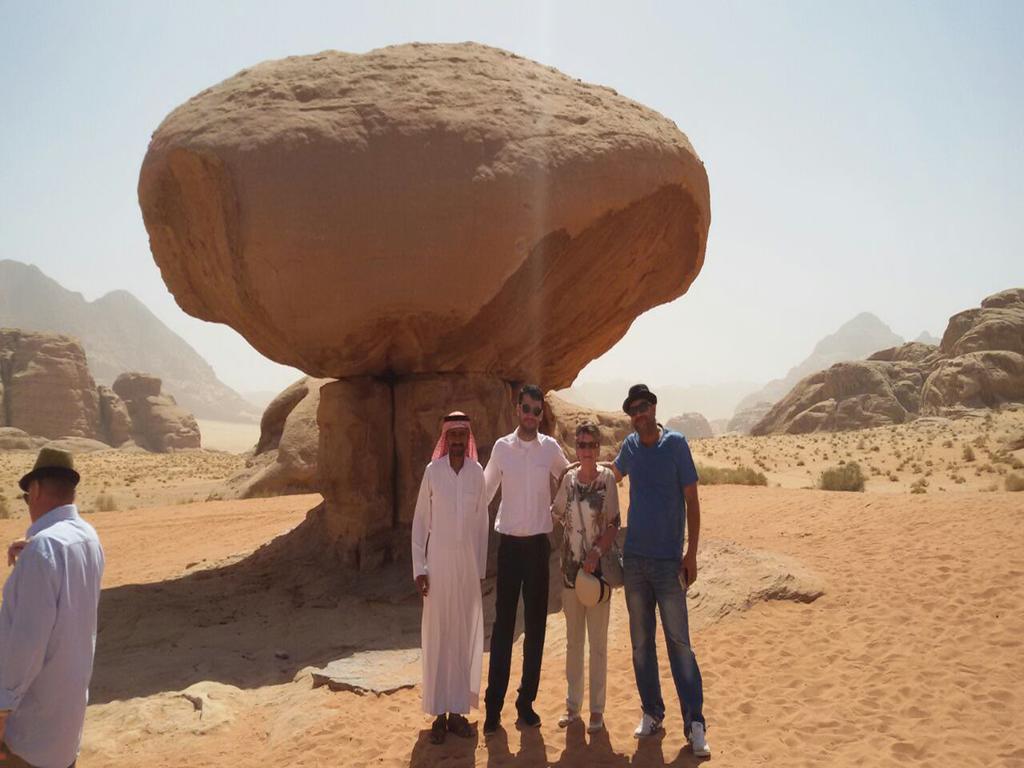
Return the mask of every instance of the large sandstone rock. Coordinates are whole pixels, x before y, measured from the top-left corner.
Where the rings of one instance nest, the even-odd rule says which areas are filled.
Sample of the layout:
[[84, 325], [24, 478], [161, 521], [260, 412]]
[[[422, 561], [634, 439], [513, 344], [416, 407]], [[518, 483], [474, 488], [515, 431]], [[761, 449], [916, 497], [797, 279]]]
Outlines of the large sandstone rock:
[[612, 460], [616, 457], [622, 442], [632, 431], [631, 420], [623, 413], [599, 411], [579, 406], [560, 397], [553, 392], [548, 392], [545, 397], [545, 423], [542, 428], [557, 439], [569, 460], [575, 460], [575, 433], [578, 426], [585, 422], [597, 423], [601, 436], [600, 460]]
[[1024, 289], [1012, 289], [984, 299], [981, 306], [952, 316], [939, 346], [912, 342], [877, 352], [866, 361], [841, 363], [805, 378], [754, 427], [752, 434], [795, 433], [857, 429], [904, 422], [922, 415], [939, 416], [958, 409], [996, 407], [1009, 402], [1024, 402]]
[[691, 412], [672, 417], [666, 422], [665, 426], [682, 434], [688, 439], [710, 438], [714, 436], [712, 426], [701, 413]]
[[128, 443], [132, 438], [132, 422], [126, 405], [116, 393], [108, 387], [101, 385], [98, 389], [101, 425], [103, 436], [103, 440], [111, 446], [118, 447]]
[[671, 121], [605, 87], [589, 85], [511, 53], [475, 44], [413, 45], [355, 55], [331, 51], [258, 64], [192, 98], [165, 119], [153, 136], [140, 176], [139, 197], [154, 256], [178, 304], [194, 316], [231, 325], [268, 357], [318, 376], [340, 377], [445, 372], [487, 372], [507, 381], [531, 379], [550, 387], [567, 386], [583, 366], [619, 340], [639, 313], [683, 294], [701, 269], [710, 215], [707, 175], [690, 143]]
[[0, 451], [31, 451], [36, 450], [47, 443], [47, 439], [40, 437], [33, 437], [23, 430], [12, 427], [0, 427]]
[[0, 413], [0, 426], [14, 427], [33, 435], [52, 439], [67, 436], [95, 439], [100, 436], [100, 413], [97, 389], [88, 368], [84, 351], [77, 341], [66, 336], [0, 328], [0, 380], [3, 392]]
[[132, 437], [138, 445], [150, 451], [161, 452], [200, 447], [200, 431], [193, 415], [177, 405], [173, 396], [161, 394], [161, 379], [143, 373], [129, 372], [120, 375], [113, 384], [113, 391], [122, 400], [130, 415], [132, 427]]
[[331, 380], [303, 377], [279, 394], [267, 407], [261, 420], [261, 433], [250, 466], [231, 481], [231, 485], [238, 486], [237, 495], [243, 498], [319, 491], [318, 459], [319, 445], [319, 433], [317, 417], [320, 401], [320, 388]]

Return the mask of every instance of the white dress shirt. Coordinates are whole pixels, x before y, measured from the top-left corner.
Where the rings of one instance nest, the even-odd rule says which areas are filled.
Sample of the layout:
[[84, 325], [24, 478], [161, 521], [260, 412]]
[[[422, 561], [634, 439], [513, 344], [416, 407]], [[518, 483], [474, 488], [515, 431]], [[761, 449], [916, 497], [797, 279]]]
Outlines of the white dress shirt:
[[551, 478], [557, 479], [569, 463], [556, 440], [549, 436], [538, 433], [535, 440], [524, 441], [514, 432], [495, 441], [485, 472], [486, 498], [490, 502], [500, 485], [502, 496], [495, 522], [495, 530], [499, 533], [514, 536], [528, 536], [550, 533], [553, 527], [550, 511], [552, 499]]
[[93, 664], [97, 626], [97, 609], [105, 557], [94, 528], [80, 517], [75, 504], [55, 508], [39, 518], [28, 529], [29, 544], [23, 549], [3, 588], [3, 603], [0, 609], [0, 710], [9, 710], [4, 739], [14, 753], [37, 768], [67, 768], [76, 760], [79, 749]]

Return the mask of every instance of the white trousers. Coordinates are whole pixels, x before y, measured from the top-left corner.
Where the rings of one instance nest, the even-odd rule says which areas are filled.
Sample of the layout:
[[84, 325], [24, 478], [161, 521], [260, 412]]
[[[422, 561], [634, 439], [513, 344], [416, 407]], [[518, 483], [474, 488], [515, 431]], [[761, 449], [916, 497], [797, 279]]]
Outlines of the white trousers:
[[591, 714], [603, 714], [606, 700], [607, 665], [607, 644], [610, 610], [610, 601], [588, 608], [580, 603], [573, 589], [563, 589], [562, 600], [563, 609], [566, 619], [566, 674], [568, 685], [566, 705], [569, 712], [576, 713], [581, 712], [584, 684], [584, 638], [588, 638], [589, 650], [589, 701]]

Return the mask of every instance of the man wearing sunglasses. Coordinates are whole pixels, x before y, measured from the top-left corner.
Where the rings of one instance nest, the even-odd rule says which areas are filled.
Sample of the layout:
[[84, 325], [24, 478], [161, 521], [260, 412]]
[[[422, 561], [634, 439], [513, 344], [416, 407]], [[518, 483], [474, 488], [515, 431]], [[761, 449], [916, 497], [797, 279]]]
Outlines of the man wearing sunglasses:
[[522, 676], [516, 703], [519, 725], [538, 728], [541, 720], [532, 707], [538, 689], [544, 643], [548, 600], [550, 545], [548, 536], [553, 527], [550, 512], [554, 484], [561, 476], [568, 463], [556, 439], [538, 432], [543, 411], [543, 393], [536, 385], [524, 385], [519, 393], [517, 408], [519, 424], [517, 430], [495, 441], [484, 475], [486, 500], [490, 501], [500, 485], [502, 496], [494, 527], [500, 536], [497, 560], [496, 611], [491, 637], [484, 734], [492, 734], [498, 729], [510, 677], [511, 657], [518, 601], [521, 593], [524, 605], [524, 635]]
[[706, 739], [701, 675], [689, 638], [685, 589], [697, 578], [696, 558], [700, 526], [700, 510], [695, 467], [685, 436], [661, 426], [656, 419], [657, 397], [643, 383], [631, 387], [622, 408], [630, 417], [634, 431], [625, 439], [612, 467], [616, 480], [630, 477], [630, 493], [627, 534], [623, 552], [624, 590], [629, 615], [634, 671], [644, 713], [633, 735], [640, 739], [661, 731], [666, 708], [661, 693], [656, 647], [655, 607], [660, 614], [674, 683], [683, 711], [684, 731], [695, 756], [711, 756]]

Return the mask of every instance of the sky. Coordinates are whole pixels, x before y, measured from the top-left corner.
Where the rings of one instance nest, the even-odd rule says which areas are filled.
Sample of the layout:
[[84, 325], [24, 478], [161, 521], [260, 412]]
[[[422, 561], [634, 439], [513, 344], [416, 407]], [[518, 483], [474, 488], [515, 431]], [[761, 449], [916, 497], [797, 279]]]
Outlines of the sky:
[[394, 43], [476, 41], [514, 51], [587, 81], [607, 85], [671, 118], [688, 137], [706, 165], [711, 185], [712, 221], [704, 269], [686, 296], [642, 315], [617, 345], [582, 371], [578, 382], [630, 379], [690, 386], [778, 378], [807, 355], [817, 341], [863, 310], [873, 312], [908, 340], [925, 331], [940, 336], [950, 314], [977, 305], [986, 295], [1024, 283], [1024, 2], [1004, 2], [515, 2], [509, 3], [49, 2], [0, 2], [0, 257], [31, 263], [90, 301], [113, 289], [128, 289], [203, 355], [227, 384], [242, 392], [280, 390], [300, 374], [260, 357], [234, 330], [190, 318], [175, 305], [150, 254], [136, 195], [138, 173], [151, 134], [168, 112], [200, 91], [259, 61], [332, 49], [359, 53]]

